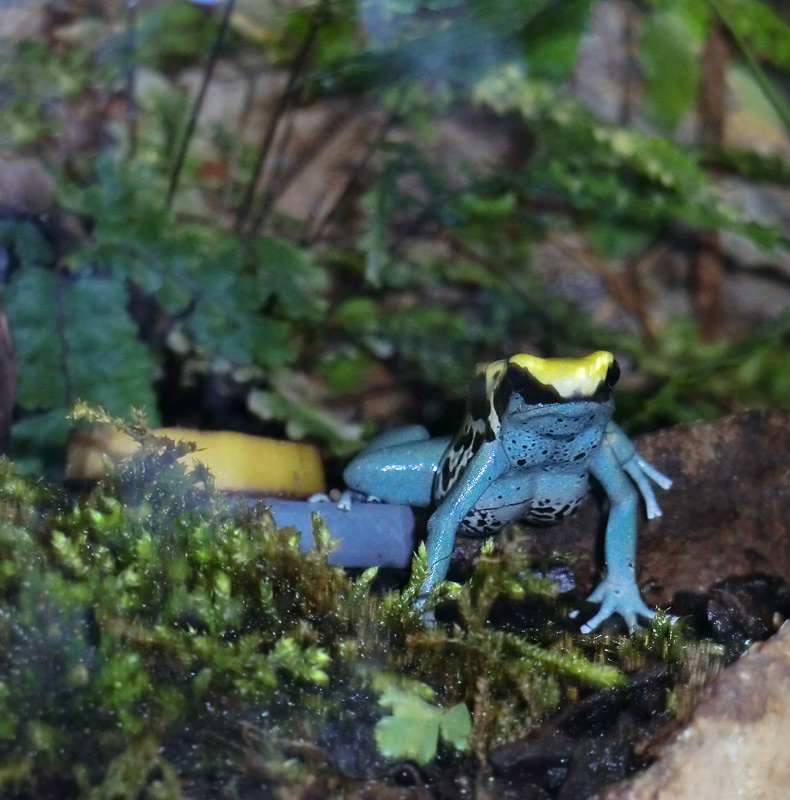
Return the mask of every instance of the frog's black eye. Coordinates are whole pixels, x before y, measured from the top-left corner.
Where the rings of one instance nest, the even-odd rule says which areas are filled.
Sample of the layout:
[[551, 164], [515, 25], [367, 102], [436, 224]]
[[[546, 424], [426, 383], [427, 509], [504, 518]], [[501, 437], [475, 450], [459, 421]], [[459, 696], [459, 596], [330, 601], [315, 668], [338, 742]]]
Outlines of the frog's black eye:
[[620, 368], [616, 360], [614, 360], [608, 369], [605, 380], [608, 387], [611, 388], [618, 382], [620, 375]]

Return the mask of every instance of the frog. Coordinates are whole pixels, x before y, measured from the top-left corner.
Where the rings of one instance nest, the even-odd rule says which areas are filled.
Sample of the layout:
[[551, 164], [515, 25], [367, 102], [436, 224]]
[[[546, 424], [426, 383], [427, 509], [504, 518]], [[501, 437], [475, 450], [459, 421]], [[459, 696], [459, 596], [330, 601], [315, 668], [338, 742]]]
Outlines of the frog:
[[432, 508], [427, 524], [427, 572], [420, 591], [420, 605], [434, 586], [445, 579], [457, 533], [486, 537], [515, 521], [546, 527], [557, 523], [576, 511], [596, 481], [609, 499], [604, 545], [605, 570], [601, 581], [587, 599], [599, 609], [581, 628], [583, 634], [592, 632], [613, 615], [620, 615], [631, 632], [656, 613], [644, 603], [637, 584], [635, 567], [639, 494], [643, 500], [648, 520], [662, 515], [652, 485], [668, 490], [673, 481], [646, 462], [614, 419], [613, 389], [621, 372], [612, 352], [600, 350], [579, 358], [546, 358], [522, 353], [478, 366], [470, 383], [464, 420], [455, 436], [431, 437], [424, 426], [414, 425], [392, 429], [373, 439], [345, 468], [343, 478], [351, 491], [384, 502]]

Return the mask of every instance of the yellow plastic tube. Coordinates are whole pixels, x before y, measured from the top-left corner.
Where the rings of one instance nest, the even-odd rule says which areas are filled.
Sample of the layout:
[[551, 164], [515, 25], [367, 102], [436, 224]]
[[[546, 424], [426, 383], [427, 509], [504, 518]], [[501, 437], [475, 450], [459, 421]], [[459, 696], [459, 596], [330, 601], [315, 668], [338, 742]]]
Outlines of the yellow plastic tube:
[[[154, 434], [194, 443], [198, 449], [181, 459], [188, 465], [198, 461], [208, 466], [215, 479], [215, 485], [219, 490], [280, 495], [297, 498], [325, 492], [325, 481], [322, 462], [317, 448], [311, 445], [272, 439], [233, 432], [215, 432], [176, 428], [153, 429]], [[67, 450], [66, 477], [72, 479], [98, 480], [105, 475], [103, 456], [116, 463], [134, 452], [140, 446], [133, 439], [113, 428], [100, 426], [75, 431], [70, 438]]]

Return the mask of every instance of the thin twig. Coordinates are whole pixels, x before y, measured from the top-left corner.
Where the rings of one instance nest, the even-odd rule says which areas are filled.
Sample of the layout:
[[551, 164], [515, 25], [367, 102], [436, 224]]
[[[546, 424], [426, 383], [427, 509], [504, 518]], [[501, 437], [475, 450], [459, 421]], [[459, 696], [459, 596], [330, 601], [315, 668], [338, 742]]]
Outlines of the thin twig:
[[[294, 94], [294, 89], [310, 54], [315, 39], [326, 0], [322, 0], [311, 18], [310, 26], [292, 65], [287, 84], [279, 98], [262, 138], [252, 173], [247, 185], [243, 199], [237, 212], [234, 228], [236, 232], [240, 232], [252, 208], [256, 188], [272, 145], [281, 118], [291, 104]], [[256, 215], [255, 226], [260, 228], [266, 209], [266, 198], [264, 198], [263, 209]]]
[[165, 206], [168, 211], [170, 210], [184, 164], [187, 151], [199, 117], [208, 87], [212, 79], [217, 60], [228, 28], [231, 16], [236, 0], [226, 0], [225, 10], [205, 68], [201, 85], [191, 111], [189, 119], [171, 172]]
[[[351, 120], [358, 118], [358, 110], [349, 107], [330, 116], [325, 123], [321, 125], [307, 143], [292, 154], [291, 162], [286, 168], [284, 156], [285, 148], [290, 140], [293, 127], [290, 123], [285, 134], [279, 138], [273, 175], [268, 182], [267, 189], [271, 188], [272, 197], [270, 201], [275, 202], [284, 195], [295, 182], [300, 180], [305, 171], [321, 156], [337, 134]], [[315, 213], [312, 209], [303, 229], [316, 217]]]
[[291, 141], [293, 132], [293, 120], [292, 115], [284, 131], [276, 145], [276, 151], [273, 158], [273, 165], [260, 201], [258, 211], [251, 222], [250, 229], [251, 233], [257, 234], [260, 230], [271, 206], [277, 194], [279, 186], [283, 176], [283, 165], [286, 153]]
[[137, 41], [137, 0], [126, 0], [127, 24], [126, 51], [127, 64], [126, 75], [126, 108], [129, 140], [128, 145], [128, 157], [133, 159], [137, 149], [137, 129], [138, 113], [136, 101], [136, 73]]

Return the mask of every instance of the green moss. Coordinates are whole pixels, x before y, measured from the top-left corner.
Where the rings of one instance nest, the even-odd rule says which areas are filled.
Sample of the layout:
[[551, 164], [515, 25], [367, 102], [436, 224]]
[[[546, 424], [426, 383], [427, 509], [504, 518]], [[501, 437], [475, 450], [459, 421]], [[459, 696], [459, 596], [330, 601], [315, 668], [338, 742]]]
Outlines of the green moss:
[[[429, 597], [428, 606], [449, 609], [456, 622], [427, 630], [413, 607], [426, 567], [424, 547], [415, 555], [411, 577], [400, 590], [374, 591], [376, 570], [353, 577], [327, 562], [333, 544], [321, 517], [314, 517], [315, 549], [303, 555], [295, 531], [276, 528], [267, 510], [238, 507], [214, 490], [210, 474], [199, 468], [190, 472], [176, 460], [185, 447], [151, 434], [141, 422], [125, 423], [84, 407], [76, 415], [94, 422], [115, 422], [143, 445], [90, 493], [74, 495], [21, 481], [6, 460], [0, 466], [0, 791], [35, 797], [42, 776], [55, 774], [74, 787], [74, 797], [137, 797], [144, 788], [152, 796], [180, 798], [185, 775], [227, 786], [242, 773], [251, 742], [271, 734], [265, 758], [272, 775], [279, 775], [288, 757], [274, 742], [320, 737], [329, 719], [342, 720], [375, 751], [374, 724], [387, 713], [376, 705], [380, 674], [392, 673], [427, 684], [435, 698], [426, 708], [436, 724], [432, 732], [459, 747], [458, 718], [471, 712], [471, 748], [480, 759], [491, 745], [521, 735], [586, 687], [617, 687], [625, 678], [618, 664], [632, 668], [651, 658], [678, 660], [688, 645], [667, 625], [624, 643], [558, 634], [556, 621], [541, 629], [515, 632], [494, 627], [488, 619], [497, 604], [530, 599], [563, 616], [548, 585], [528, 572], [526, 560], [511, 544], [484, 546], [476, 572], [464, 586], [444, 583]], [[411, 700], [404, 715], [396, 712], [398, 737], [408, 739]]]

